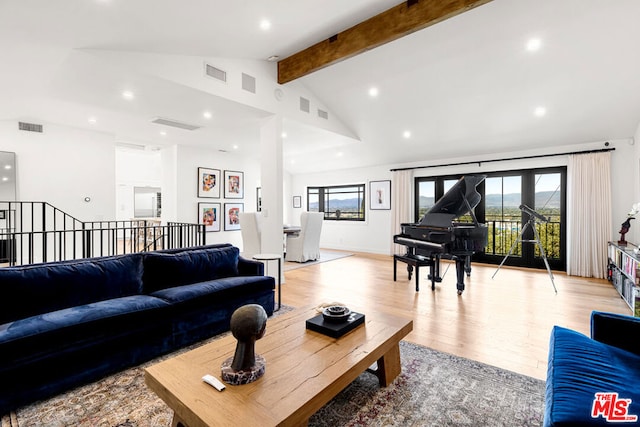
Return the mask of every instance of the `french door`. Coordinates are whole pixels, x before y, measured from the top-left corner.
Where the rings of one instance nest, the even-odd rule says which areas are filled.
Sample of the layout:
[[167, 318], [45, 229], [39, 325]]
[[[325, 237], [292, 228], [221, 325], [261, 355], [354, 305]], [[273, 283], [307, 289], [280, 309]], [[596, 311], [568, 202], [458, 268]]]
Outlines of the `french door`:
[[[527, 267], [545, 268], [541, 250], [542, 248], [551, 268], [564, 271], [566, 267], [565, 253], [566, 193], [566, 167], [512, 171], [505, 171], [486, 173], [487, 179], [476, 188], [483, 198], [475, 210], [475, 215], [479, 222], [486, 224], [488, 231], [488, 242], [485, 252], [474, 255], [475, 261], [499, 264], [508, 256], [504, 264]], [[420, 220], [424, 214], [457, 180], [460, 176], [447, 176], [443, 177], [416, 177], [416, 221]], [[531, 220], [527, 207], [545, 219], [538, 218]], [[460, 221], [471, 221], [471, 217], [467, 215], [458, 219]], [[537, 239], [533, 228], [539, 233]]]

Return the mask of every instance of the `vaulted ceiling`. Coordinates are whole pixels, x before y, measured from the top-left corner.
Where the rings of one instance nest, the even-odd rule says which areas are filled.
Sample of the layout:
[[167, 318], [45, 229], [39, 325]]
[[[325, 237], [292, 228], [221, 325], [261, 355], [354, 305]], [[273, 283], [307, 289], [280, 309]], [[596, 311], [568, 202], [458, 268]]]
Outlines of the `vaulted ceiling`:
[[[297, 79], [294, 83], [312, 92], [358, 141], [285, 119], [285, 167], [293, 173], [470, 156], [500, 156], [502, 152], [632, 137], [640, 121], [640, 2], [631, 0], [496, 0]], [[273, 54], [283, 59], [399, 4], [398, 0], [191, 0], [183, 3], [170, 0], [7, 0], [0, 2], [0, 120], [23, 120], [61, 124], [113, 134], [119, 142], [153, 146], [181, 143], [254, 154], [261, 120], [269, 114], [261, 109], [229, 101], [169, 79], [146, 75], [99, 61], [78, 61], [78, 52], [99, 50], [264, 61], [276, 77], [276, 63], [265, 62]], [[177, 131], [162, 138], [148, 120], [152, 117], [189, 118], [203, 128], [193, 132]], [[135, 102], [122, 102], [120, 87], [136, 87]], [[539, 40], [538, 50], [526, 49], [531, 39]], [[212, 111], [212, 119], [201, 117], [204, 106]], [[265, 18], [272, 24], [266, 31], [259, 26]], [[378, 96], [369, 95], [374, 87]]]

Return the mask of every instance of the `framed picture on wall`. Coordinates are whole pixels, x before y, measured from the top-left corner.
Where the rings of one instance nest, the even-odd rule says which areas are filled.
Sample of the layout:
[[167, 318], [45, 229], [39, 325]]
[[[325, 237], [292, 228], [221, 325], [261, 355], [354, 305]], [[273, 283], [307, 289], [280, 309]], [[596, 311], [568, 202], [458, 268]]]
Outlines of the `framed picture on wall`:
[[198, 167], [198, 198], [220, 198], [221, 175], [221, 171], [217, 169]]
[[233, 198], [240, 199], [244, 198], [244, 183], [243, 172], [224, 170], [224, 198]]
[[204, 203], [200, 202], [202, 203], [198, 203], [198, 224], [205, 225], [205, 229], [207, 232], [212, 231], [220, 231], [221, 218], [222, 214], [221, 209], [221, 203]]
[[293, 196], [293, 208], [301, 208], [301, 196]]
[[391, 210], [391, 180], [385, 180], [383, 181], [371, 181], [369, 185], [370, 187], [370, 210]]
[[240, 229], [239, 213], [243, 212], [244, 208], [244, 203], [224, 203], [224, 227], [225, 231], [231, 231]]

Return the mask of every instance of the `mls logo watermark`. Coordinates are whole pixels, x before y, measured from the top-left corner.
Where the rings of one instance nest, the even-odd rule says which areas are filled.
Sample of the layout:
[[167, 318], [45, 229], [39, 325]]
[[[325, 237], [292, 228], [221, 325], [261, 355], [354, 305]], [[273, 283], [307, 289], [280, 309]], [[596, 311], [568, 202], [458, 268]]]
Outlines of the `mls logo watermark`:
[[619, 398], [618, 393], [612, 392], [606, 393], [595, 393], [591, 414], [592, 419], [593, 418], [603, 417], [607, 422], [635, 422], [639, 419], [637, 415], [633, 415], [628, 413], [632, 400], [630, 399]]

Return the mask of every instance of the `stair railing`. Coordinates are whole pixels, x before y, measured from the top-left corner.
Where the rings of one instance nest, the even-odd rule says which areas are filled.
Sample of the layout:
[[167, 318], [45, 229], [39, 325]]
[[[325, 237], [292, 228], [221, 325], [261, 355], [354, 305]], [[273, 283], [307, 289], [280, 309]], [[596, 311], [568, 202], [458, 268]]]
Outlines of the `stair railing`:
[[204, 225], [178, 222], [170, 222], [162, 226], [156, 221], [140, 219], [113, 221], [81, 221], [46, 202], [0, 202], [0, 265], [22, 265], [35, 263], [86, 258], [202, 245], [206, 244], [206, 235]]

